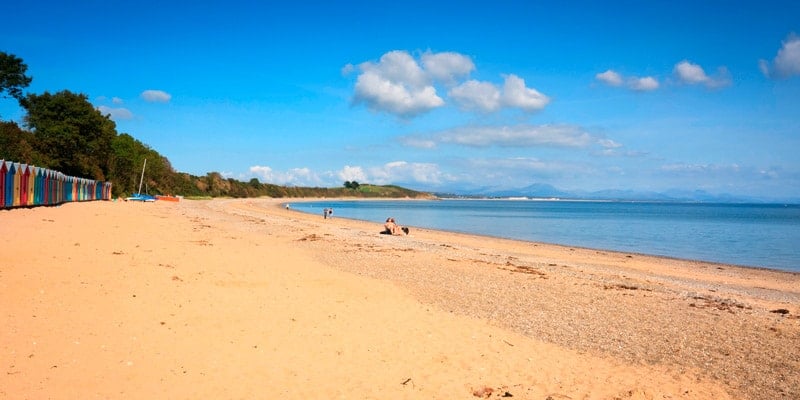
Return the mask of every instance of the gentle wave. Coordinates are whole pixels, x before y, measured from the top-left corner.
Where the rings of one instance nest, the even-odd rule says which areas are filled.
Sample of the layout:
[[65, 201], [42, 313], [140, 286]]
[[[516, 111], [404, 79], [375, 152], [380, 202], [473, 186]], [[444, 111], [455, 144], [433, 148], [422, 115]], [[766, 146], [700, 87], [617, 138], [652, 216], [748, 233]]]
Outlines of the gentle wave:
[[473, 200], [388, 201], [336, 201], [291, 203], [293, 209], [322, 215], [323, 208], [332, 208], [335, 216], [383, 223], [391, 215], [402, 225], [522, 240], [629, 252], [800, 272], [800, 205], [754, 204], [660, 203], [652, 202]]

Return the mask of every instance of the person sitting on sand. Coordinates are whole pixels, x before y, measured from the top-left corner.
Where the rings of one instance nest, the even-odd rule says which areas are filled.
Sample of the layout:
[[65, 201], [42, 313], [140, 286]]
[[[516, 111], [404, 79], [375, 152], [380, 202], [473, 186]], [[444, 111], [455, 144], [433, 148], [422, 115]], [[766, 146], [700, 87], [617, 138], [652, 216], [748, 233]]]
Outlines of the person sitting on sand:
[[384, 234], [399, 235], [403, 234], [403, 233], [407, 235], [409, 232], [409, 228], [399, 226], [395, 221], [393, 217], [389, 217], [386, 221], [384, 225], [385, 230], [380, 233]]

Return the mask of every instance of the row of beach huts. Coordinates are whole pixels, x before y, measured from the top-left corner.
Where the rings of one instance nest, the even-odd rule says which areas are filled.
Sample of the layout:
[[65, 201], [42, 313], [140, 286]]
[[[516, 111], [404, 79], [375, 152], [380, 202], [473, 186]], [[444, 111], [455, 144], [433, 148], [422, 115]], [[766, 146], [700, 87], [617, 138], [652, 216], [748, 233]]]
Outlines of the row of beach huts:
[[0, 209], [6, 208], [51, 205], [55, 205], [67, 202], [72, 202], [98, 200], [111, 200], [111, 183], [76, 177], [68, 176], [58, 171], [10, 161], [0, 160]]

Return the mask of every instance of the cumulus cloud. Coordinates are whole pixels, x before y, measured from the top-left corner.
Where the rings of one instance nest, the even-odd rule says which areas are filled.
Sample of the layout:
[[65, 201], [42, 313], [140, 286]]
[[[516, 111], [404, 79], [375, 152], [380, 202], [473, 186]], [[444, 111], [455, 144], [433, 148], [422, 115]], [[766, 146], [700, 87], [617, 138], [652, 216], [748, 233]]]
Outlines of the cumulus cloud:
[[448, 94], [462, 109], [473, 111], [490, 112], [496, 111], [503, 107], [518, 108], [528, 112], [538, 111], [545, 107], [550, 101], [549, 97], [532, 88], [526, 87], [525, 80], [515, 75], [511, 74], [506, 76], [502, 92], [493, 83], [470, 80], [450, 90]]
[[378, 63], [366, 62], [359, 66], [361, 73], [358, 77], [355, 86], [354, 102], [366, 104], [369, 108], [378, 111], [385, 111], [403, 117], [412, 117], [444, 105], [444, 100], [437, 95], [436, 90], [430, 83], [430, 79], [411, 55], [404, 51], [392, 51], [383, 55]]
[[322, 184], [322, 179], [315, 173], [308, 168], [293, 168], [286, 171], [276, 171], [267, 166], [262, 166], [257, 165], [249, 167], [249, 171], [261, 180], [273, 184], [293, 186], [310, 186]]
[[596, 79], [603, 83], [604, 83], [610, 86], [621, 86], [623, 82], [622, 76], [618, 73], [612, 70], [608, 70], [601, 73], [596, 74]]
[[345, 181], [359, 181], [363, 182], [367, 180], [367, 175], [361, 167], [357, 166], [353, 166], [345, 165], [337, 174], [340, 180]]
[[702, 67], [687, 60], [685, 60], [676, 64], [673, 70], [674, 73], [680, 82], [691, 85], [700, 84], [710, 88], [716, 88], [728, 85], [730, 82], [726, 68], [720, 68], [716, 77], [711, 77], [707, 75]]
[[129, 110], [125, 108], [114, 108], [102, 105], [97, 107], [97, 110], [103, 115], [108, 115], [111, 119], [116, 121], [121, 120], [127, 120], [133, 118], [133, 113]]
[[631, 78], [628, 83], [628, 86], [632, 89], [638, 91], [650, 91], [658, 89], [660, 85], [656, 79], [652, 77], [643, 77], [641, 78]]
[[526, 111], [537, 111], [543, 108], [550, 102], [549, 98], [536, 90], [532, 88], [527, 88], [523, 79], [515, 75], [506, 75], [502, 98], [504, 104], [514, 107], [520, 108]]
[[164, 91], [160, 90], [145, 90], [140, 95], [143, 100], [150, 102], [155, 102], [164, 103], [169, 102], [171, 98], [170, 94]]
[[[378, 62], [364, 62], [358, 66], [359, 73], [356, 79], [353, 101], [356, 105], [360, 103], [375, 111], [387, 112], [405, 118], [413, 117], [445, 105], [445, 100], [437, 91], [437, 85], [444, 85], [450, 89], [447, 95], [463, 109], [468, 111], [493, 112], [505, 107], [518, 108], [528, 112], [541, 110], [550, 102], [549, 98], [535, 89], [527, 87], [523, 79], [513, 74], [505, 75], [502, 89], [493, 83], [470, 80], [458, 83], [476, 69], [470, 57], [454, 52], [433, 53], [429, 51], [422, 54], [418, 61], [406, 51], [396, 50], [384, 54]], [[342, 73], [346, 75], [355, 69], [349, 64], [342, 68]]]
[[800, 75], [800, 37], [792, 34], [783, 41], [782, 46], [771, 63], [763, 59], [759, 61], [759, 66], [762, 73], [769, 78], [788, 78], [794, 76]]
[[432, 79], [448, 83], [454, 82], [458, 77], [467, 76], [476, 68], [470, 57], [465, 56], [461, 54], [453, 52], [449, 52], [433, 53], [429, 51], [422, 55], [421, 59], [425, 70]]
[[437, 185], [447, 179], [446, 175], [441, 172], [437, 164], [429, 163], [411, 163], [404, 161], [393, 161], [378, 167], [369, 168], [369, 180], [378, 184], [387, 184], [399, 182], [412, 182]]
[[636, 77], [634, 76], [626, 77], [615, 71], [609, 69], [609, 70], [595, 75], [595, 79], [606, 85], [615, 87], [624, 85], [629, 89], [636, 91], [650, 91], [658, 89], [660, 85], [657, 79], [651, 76], [643, 77]]
[[112, 103], [115, 104], [122, 104], [124, 102], [121, 98], [117, 97], [113, 97], [112, 99]]
[[460, 85], [455, 87], [449, 91], [448, 95], [452, 99], [463, 109], [472, 111], [491, 112], [497, 111], [501, 106], [501, 96], [500, 91], [494, 84], [487, 82], [481, 82], [474, 80], [470, 80]]

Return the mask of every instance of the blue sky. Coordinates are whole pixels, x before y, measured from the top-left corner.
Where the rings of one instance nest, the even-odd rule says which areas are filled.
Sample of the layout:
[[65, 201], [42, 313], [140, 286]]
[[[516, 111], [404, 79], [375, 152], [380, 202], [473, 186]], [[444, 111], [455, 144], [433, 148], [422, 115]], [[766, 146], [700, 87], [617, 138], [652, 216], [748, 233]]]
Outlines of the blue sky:
[[[66, 90], [87, 94], [92, 103], [116, 122], [118, 132], [130, 134], [168, 157], [176, 170], [201, 176], [213, 170], [233, 178], [299, 186], [341, 186], [345, 180], [379, 184], [398, 184], [421, 190], [463, 191], [484, 187], [507, 189], [542, 183], [573, 192], [612, 189], [641, 191], [692, 190], [781, 199], [800, 198], [800, 1], [530, 2], [526, 1], [396, 2], [231, 2], [146, 1], [14, 2], [5, 5], [0, 32], [0, 50], [23, 58], [33, 79], [29, 93]], [[23, 114], [14, 101], [0, 98], [0, 119], [21, 121]]]

